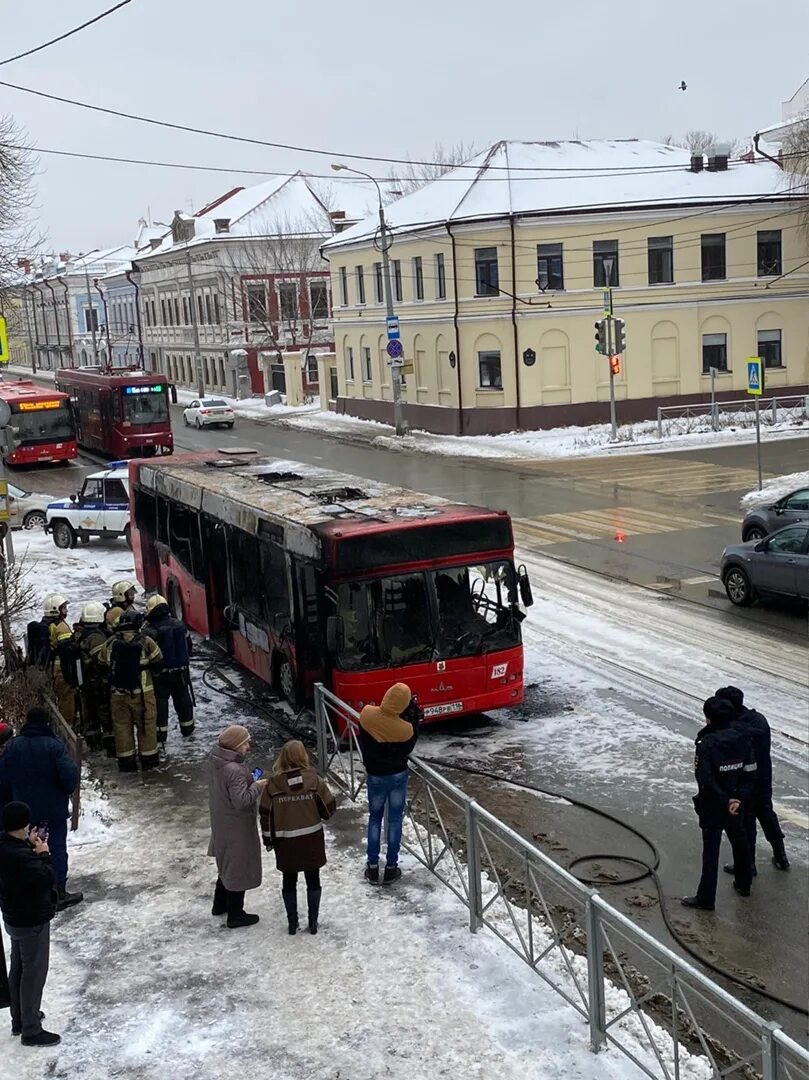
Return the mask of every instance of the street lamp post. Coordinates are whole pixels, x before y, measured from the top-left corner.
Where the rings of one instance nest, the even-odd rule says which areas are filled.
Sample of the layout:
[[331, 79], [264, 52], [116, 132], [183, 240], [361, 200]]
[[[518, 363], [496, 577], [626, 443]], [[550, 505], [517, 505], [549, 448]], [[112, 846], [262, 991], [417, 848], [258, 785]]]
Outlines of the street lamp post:
[[[380, 250], [382, 255], [384, 292], [388, 319], [395, 318], [392, 288], [389, 251], [393, 241], [387, 227], [380, 185], [372, 175], [344, 164], [335, 163], [331, 166], [334, 171], [347, 171], [371, 180], [377, 189], [379, 208]], [[404, 416], [402, 397], [401, 363], [397, 364], [389, 361], [391, 370], [395, 432], [399, 437], [408, 434], [408, 428]]]

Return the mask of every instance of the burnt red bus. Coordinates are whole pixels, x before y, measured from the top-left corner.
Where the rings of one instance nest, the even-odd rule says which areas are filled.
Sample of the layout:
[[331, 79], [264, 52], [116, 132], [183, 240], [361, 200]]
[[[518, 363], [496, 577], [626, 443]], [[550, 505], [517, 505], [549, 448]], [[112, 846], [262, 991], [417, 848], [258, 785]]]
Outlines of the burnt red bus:
[[133, 369], [118, 369], [108, 372], [94, 366], [75, 369], [60, 369], [56, 374], [56, 387], [70, 395], [79, 446], [115, 459], [173, 453], [173, 443], [169, 407], [170, 387], [164, 376]]
[[264, 458], [236, 451], [235, 455], [181, 455], [169, 461], [130, 463], [132, 534], [137, 574], [145, 589], [163, 592], [175, 613], [196, 630], [221, 642], [241, 664], [268, 682], [295, 707], [312, 700], [314, 683], [321, 680], [355, 708], [379, 701], [392, 682], [404, 680], [416, 694], [428, 720], [509, 706], [524, 700], [520, 602], [532, 602], [525, 568], [515, 569], [509, 514], [465, 505], [291, 461]]
[[10, 453], [3, 452], [3, 460], [6, 464], [17, 466], [54, 462], [67, 462], [77, 456], [77, 442], [68, 394], [44, 387], [29, 380], [20, 380], [12, 383], [0, 383], [0, 399], [8, 405], [11, 414], [9, 424], [16, 432], [17, 447]]

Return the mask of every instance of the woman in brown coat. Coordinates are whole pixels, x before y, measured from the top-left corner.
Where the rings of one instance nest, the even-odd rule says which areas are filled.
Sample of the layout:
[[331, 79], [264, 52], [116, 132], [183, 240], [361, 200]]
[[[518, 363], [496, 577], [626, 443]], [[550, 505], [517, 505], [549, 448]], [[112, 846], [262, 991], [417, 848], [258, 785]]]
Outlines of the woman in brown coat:
[[322, 821], [330, 818], [336, 810], [335, 798], [325, 781], [311, 768], [307, 751], [301, 741], [293, 740], [285, 744], [275, 764], [260, 802], [260, 818], [265, 847], [269, 850], [275, 847], [277, 869], [283, 873], [282, 895], [288, 918], [289, 934], [295, 934], [299, 926], [297, 899], [297, 884], [299, 871], [304, 873], [307, 886], [308, 924], [310, 934], [317, 934], [321, 893], [320, 870], [326, 863], [324, 835]]
[[213, 916], [227, 914], [227, 927], [235, 928], [253, 925], [259, 921], [259, 915], [244, 912], [244, 895], [246, 890], [259, 887], [262, 879], [261, 849], [257, 830], [256, 807], [266, 785], [266, 780], [254, 781], [251, 769], [243, 762], [250, 747], [250, 734], [244, 726], [232, 725], [223, 730], [210, 756], [209, 799], [211, 826], [211, 843], [209, 854], [216, 858], [218, 874], [212, 909]]

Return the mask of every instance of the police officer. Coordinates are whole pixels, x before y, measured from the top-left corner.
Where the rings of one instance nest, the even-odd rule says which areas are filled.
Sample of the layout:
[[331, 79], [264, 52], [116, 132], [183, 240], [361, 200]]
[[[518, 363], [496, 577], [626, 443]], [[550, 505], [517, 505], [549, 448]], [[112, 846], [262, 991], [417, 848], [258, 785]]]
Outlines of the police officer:
[[108, 639], [104, 624], [106, 612], [103, 604], [95, 600], [83, 604], [76, 634], [82, 669], [81, 700], [84, 725], [84, 736], [91, 751], [104, 748], [109, 756], [115, 756], [115, 750], [110, 711], [110, 694], [107, 670], [102, 660], [101, 654]]
[[159, 646], [151, 637], [141, 634], [142, 616], [131, 607], [118, 618], [115, 632], [103, 648], [101, 655], [103, 662], [108, 666], [111, 694], [110, 703], [116, 755], [120, 772], [137, 771], [138, 756], [144, 770], [156, 766], [159, 761], [156, 727], [156, 706], [152, 674], [162, 663], [162, 656]]
[[734, 860], [734, 887], [741, 896], [749, 896], [752, 877], [748, 844], [744, 829], [744, 808], [754, 791], [756, 764], [750, 736], [734, 722], [735, 712], [728, 701], [712, 696], [704, 702], [703, 710], [707, 723], [696, 736], [695, 773], [699, 790], [694, 802], [703, 836], [702, 873], [696, 894], [681, 901], [685, 907], [714, 911], [720, 848], [723, 830], [732, 844]]
[[[744, 822], [749, 844], [752, 873], [756, 877], [756, 825], [757, 819], [773, 853], [772, 862], [779, 870], [789, 870], [790, 864], [785, 850], [784, 837], [778, 818], [772, 804], [772, 772], [770, 727], [765, 717], [758, 711], [745, 707], [743, 690], [733, 686], [728, 686], [716, 690], [716, 696], [730, 702], [735, 712], [735, 723], [751, 737], [757, 765], [755, 790], [752, 798], [747, 804]], [[724, 866], [725, 872], [734, 873], [733, 864]]]
[[[40, 631], [36, 634], [32, 626], [28, 627], [29, 659], [41, 666], [50, 665], [57, 705], [62, 716], [72, 728], [76, 723], [76, 696], [80, 678], [78, 654], [73, 631], [67, 622], [68, 599], [60, 594], [51, 594], [44, 600], [43, 617], [38, 626]], [[44, 645], [47, 634], [47, 651]]]
[[162, 595], [157, 594], [149, 598], [146, 605], [146, 621], [144, 632], [152, 637], [158, 644], [163, 656], [163, 666], [154, 679], [157, 713], [157, 738], [164, 746], [168, 735], [168, 721], [169, 701], [172, 700], [179, 723], [181, 734], [186, 738], [194, 733], [194, 705], [190, 687], [189, 661], [192, 647], [190, 635], [184, 623], [170, 614], [168, 602]]
[[117, 621], [125, 611], [133, 607], [137, 591], [134, 583], [129, 580], [120, 580], [113, 584], [111, 598], [107, 605], [105, 620], [106, 629], [110, 634], [114, 631]]

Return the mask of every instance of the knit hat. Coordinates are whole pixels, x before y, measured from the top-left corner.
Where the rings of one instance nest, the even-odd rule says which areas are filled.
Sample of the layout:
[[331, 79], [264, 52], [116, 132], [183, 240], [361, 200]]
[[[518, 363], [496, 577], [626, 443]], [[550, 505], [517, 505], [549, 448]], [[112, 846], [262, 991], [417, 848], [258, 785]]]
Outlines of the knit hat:
[[47, 708], [39, 705], [35, 705], [28, 709], [26, 716], [26, 722], [31, 722], [41, 724], [48, 727], [51, 727], [51, 715]]
[[221, 732], [218, 738], [218, 743], [220, 747], [235, 751], [249, 738], [249, 732], [246, 727], [239, 725], [230, 725]]
[[20, 802], [8, 802], [2, 810], [2, 827], [5, 832], [10, 832], [17, 831], [30, 825], [31, 813], [30, 807], [26, 803]]
[[10, 740], [14, 734], [13, 728], [8, 724], [0, 722], [0, 746], [2, 746]]

